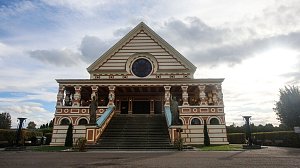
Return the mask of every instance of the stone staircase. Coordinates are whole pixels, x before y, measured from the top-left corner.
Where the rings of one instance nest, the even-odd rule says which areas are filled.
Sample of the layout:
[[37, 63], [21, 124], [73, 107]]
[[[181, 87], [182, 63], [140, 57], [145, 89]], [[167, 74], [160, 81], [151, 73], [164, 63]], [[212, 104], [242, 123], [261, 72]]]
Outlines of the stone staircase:
[[89, 145], [88, 148], [91, 149], [116, 149], [137, 150], [142, 149], [146, 150], [150, 149], [174, 149], [170, 142], [167, 125], [165, 119], [164, 115], [148, 115], [140, 114], [128, 115], [120, 114], [114, 116], [100, 138], [95, 145]]

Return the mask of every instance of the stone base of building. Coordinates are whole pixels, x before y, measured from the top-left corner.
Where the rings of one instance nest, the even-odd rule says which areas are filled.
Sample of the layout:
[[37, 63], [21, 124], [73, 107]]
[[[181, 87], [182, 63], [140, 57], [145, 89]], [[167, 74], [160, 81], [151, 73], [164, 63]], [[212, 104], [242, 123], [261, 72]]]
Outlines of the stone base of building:
[[[64, 146], [65, 142], [66, 135], [68, 127], [68, 125], [55, 125], [53, 128], [52, 140], [51, 141], [50, 146]], [[75, 144], [78, 138], [87, 136], [86, 135], [86, 126], [84, 125], [75, 125], [73, 128], [73, 143]]]

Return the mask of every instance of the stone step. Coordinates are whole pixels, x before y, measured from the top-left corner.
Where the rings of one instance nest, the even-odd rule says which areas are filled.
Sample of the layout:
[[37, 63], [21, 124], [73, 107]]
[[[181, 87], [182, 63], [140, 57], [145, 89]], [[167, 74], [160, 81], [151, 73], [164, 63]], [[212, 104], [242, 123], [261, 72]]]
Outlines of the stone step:
[[173, 147], [170, 143], [169, 134], [165, 119], [163, 115], [156, 115], [152, 116], [148, 115], [115, 115], [110, 122], [96, 144], [94, 145], [88, 145], [88, 148], [95, 149], [173, 149]]

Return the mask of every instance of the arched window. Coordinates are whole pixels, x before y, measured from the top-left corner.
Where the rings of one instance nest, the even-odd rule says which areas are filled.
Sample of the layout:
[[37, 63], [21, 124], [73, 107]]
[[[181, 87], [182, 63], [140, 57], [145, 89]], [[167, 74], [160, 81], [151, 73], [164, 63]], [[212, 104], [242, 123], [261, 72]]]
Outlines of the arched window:
[[181, 119], [179, 119], [179, 125], [183, 125], [183, 120]]
[[69, 119], [65, 118], [63, 120], [62, 118], [60, 125], [69, 125], [70, 123]]
[[219, 125], [220, 124], [218, 119], [216, 118], [212, 118], [210, 121], [210, 125]]
[[197, 118], [193, 118], [191, 121], [191, 125], [201, 125], [201, 121]]
[[85, 119], [83, 118], [79, 120], [78, 125], [87, 125], [88, 123], [89, 122]]

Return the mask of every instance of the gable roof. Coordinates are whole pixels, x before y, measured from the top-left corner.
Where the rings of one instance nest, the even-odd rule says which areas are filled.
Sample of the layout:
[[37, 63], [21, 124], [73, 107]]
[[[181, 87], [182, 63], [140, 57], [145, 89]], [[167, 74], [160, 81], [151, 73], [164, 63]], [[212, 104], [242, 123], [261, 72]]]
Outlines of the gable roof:
[[182, 55], [175, 49], [162, 38], [144, 23], [142, 22], [141, 22], [133, 29], [128, 33], [112, 47], [101, 56], [93, 63], [87, 68], [88, 72], [92, 72], [96, 70], [107, 60], [114, 54], [116, 50], [121, 49], [123, 44], [131, 39], [137, 34], [142, 31], [150, 35], [156, 41], [163, 46], [163, 48], [173, 55], [173, 57], [180, 61], [180, 63], [184, 65], [184, 67], [193, 73], [195, 72], [196, 68], [193, 64]]

